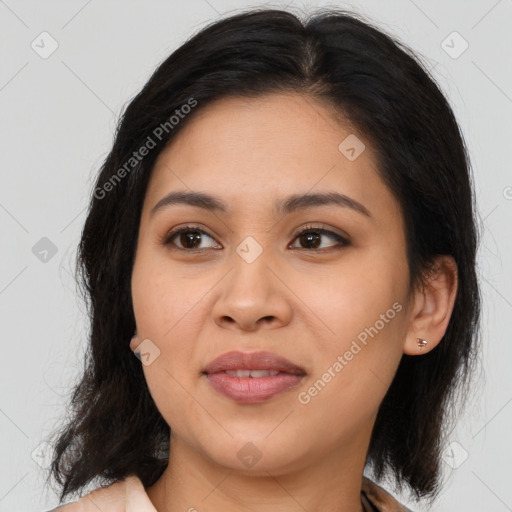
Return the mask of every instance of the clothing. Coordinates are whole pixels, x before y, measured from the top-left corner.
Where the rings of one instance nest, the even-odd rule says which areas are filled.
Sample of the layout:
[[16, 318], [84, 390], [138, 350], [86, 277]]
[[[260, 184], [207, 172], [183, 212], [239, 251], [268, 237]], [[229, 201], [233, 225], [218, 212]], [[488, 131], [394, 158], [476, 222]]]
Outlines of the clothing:
[[[157, 512], [149, 498], [140, 479], [134, 475], [130, 476], [109, 486], [100, 488], [95, 490], [73, 503], [58, 507], [48, 512], [97, 512], [101, 510], [105, 512]], [[404, 506], [403, 507], [391, 494], [363, 475], [361, 494], [361, 501], [366, 512], [413, 512]]]
[[383, 512], [413, 512], [400, 503], [389, 493], [384, 489], [371, 480], [364, 476], [363, 476], [361, 493], [363, 505], [366, 506], [364, 500], [367, 499], [370, 503], [370, 507], [373, 505], [374, 509], [369, 508], [368, 511]]

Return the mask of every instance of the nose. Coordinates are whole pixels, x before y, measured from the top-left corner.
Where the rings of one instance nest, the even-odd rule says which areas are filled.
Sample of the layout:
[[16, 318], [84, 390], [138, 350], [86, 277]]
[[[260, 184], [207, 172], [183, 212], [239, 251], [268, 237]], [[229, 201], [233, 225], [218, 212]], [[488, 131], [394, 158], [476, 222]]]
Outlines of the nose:
[[283, 278], [270, 262], [268, 258], [264, 257], [265, 250], [255, 261], [249, 263], [236, 254], [234, 258], [234, 264], [232, 269], [220, 284], [220, 292], [213, 307], [214, 321], [221, 327], [227, 329], [250, 331], [254, 331], [261, 328], [270, 329], [282, 327], [288, 324], [291, 320], [293, 308], [290, 301], [293, 295], [284, 283]]

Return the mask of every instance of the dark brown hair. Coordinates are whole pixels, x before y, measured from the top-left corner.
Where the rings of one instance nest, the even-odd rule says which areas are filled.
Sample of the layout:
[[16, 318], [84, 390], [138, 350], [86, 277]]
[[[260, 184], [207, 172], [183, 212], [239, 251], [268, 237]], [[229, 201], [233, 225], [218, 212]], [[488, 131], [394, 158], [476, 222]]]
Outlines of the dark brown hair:
[[[157, 409], [146, 384], [140, 362], [128, 347], [135, 325], [131, 294], [131, 277], [142, 205], [153, 166], [160, 152], [201, 108], [225, 96], [255, 97], [275, 92], [299, 92], [327, 105], [357, 128], [377, 153], [379, 173], [400, 204], [406, 226], [407, 251], [411, 288], [423, 283], [437, 254], [453, 255], [458, 267], [458, 290], [453, 311], [445, 336], [434, 349], [422, 356], [403, 356], [391, 385], [381, 405], [371, 437], [367, 461], [377, 480], [390, 473], [399, 489], [406, 483], [418, 498], [434, 498], [439, 490], [443, 434], [454, 414], [454, 405], [467, 391], [478, 356], [480, 299], [476, 270], [477, 230], [469, 160], [463, 137], [448, 102], [423, 64], [408, 47], [357, 15], [336, 9], [316, 12], [305, 21], [283, 10], [257, 9], [222, 19], [204, 28], [176, 50], [158, 68], [124, 111], [116, 132], [114, 143], [97, 177], [79, 247], [77, 272], [90, 314], [91, 328], [83, 375], [73, 392], [68, 421], [55, 435], [55, 451], [50, 473], [61, 487], [61, 501], [96, 479], [106, 484], [135, 473], [146, 487], [155, 483], [167, 465], [169, 427]], [[129, 160], [151, 138], [156, 145], [140, 160]], [[191, 110], [182, 107], [197, 102]], [[179, 114], [179, 122], [168, 121]]]

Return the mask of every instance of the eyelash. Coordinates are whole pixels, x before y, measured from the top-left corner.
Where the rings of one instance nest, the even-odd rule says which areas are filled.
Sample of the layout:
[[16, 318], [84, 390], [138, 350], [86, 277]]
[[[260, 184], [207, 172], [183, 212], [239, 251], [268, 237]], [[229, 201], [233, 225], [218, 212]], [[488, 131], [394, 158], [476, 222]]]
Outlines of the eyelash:
[[[336, 245], [331, 247], [320, 249], [294, 248], [311, 252], [321, 252], [328, 251], [345, 246], [349, 245], [349, 240], [334, 232], [321, 227], [311, 225], [307, 225], [306, 227], [295, 235], [293, 241], [305, 234], [311, 233], [315, 233], [323, 235], [328, 235], [339, 242], [337, 246]], [[186, 225], [167, 234], [162, 241], [163, 245], [168, 246], [174, 245], [170, 241], [179, 234], [190, 232], [197, 232], [208, 236], [213, 239], [206, 231], [194, 226]], [[206, 250], [206, 248], [200, 249], [188, 249], [175, 246], [173, 249], [188, 252], [200, 252]]]

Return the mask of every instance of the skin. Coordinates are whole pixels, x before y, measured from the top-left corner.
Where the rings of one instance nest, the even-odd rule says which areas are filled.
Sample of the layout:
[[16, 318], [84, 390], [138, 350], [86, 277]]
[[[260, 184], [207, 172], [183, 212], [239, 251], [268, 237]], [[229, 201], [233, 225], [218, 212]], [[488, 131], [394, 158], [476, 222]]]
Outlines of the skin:
[[[308, 96], [278, 93], [253, 99], [225, 98], [200, 109], [158, 158], [145, 196], [132, 277], [132, 296], [137, 329], [129, 347], [134, 350], [147, 338], [160, 350], [160, 355], [143, 369], [153, 399], [171, 429], [170, 464], [160, 479], [146, 491], [158, 512], [183, 510], [234, 511], [363, 510], [360, 497], [361, 483], [371, 433], [379, 407], [404, 353], [420, 356], [434, 348], [444, 335], [454, 305], [457, 283], [456, 264], [450, 256], [439, 256], [438, 270], [424, 288], [410, 291], [403, 217], [398, 203], [377, 173], [375, 156], [368, 141], [347, 123], [336, 120], [331, 110]], [[224, 352], [237, 349], [244, 351], [270, 350], [305, 368], [307, 375], [300, 386], [258, 404], [239, 404], [216, 392], [201, 373], [206, 364]], [[370, 211], [371, 219], [347, 207], [326, 205], [277, 216], [272, 205], [292, 193], [340, 192], [362, 203]], [[397, 302], [403, 307], [361, 349], [307, 404], [299, 403], [298, 394], [308, 389], [347, 351], [363, 330], [374, 325]], [[219, 197], [229, 208], [228, 214], [203, 210], [189, 205], [173, 205], [149, 215], [156, 203], [171, 191], [202, 191]], [[203, 230], [199, 251], [178, 235], [171, 246], [162, 242], [171, 229], [188, 224]], [[319, 226], [348, 238], [348, 245], [342, 245], [328, 234], [319, 235], [320, 248], [295, 234], [308, 225]], [[337, 147], [350, 134], [355, 134], [367, 147], [354, 161], [349, 161]], [[235, 251], [248, 235], [260, 245], [263, 252], [250, 264]], [[236, 454], [250, 441], [262, 455], [252, 467], [245, 466]], [[427, 347], [418, 348], [416, 337], [428, 339]]]

